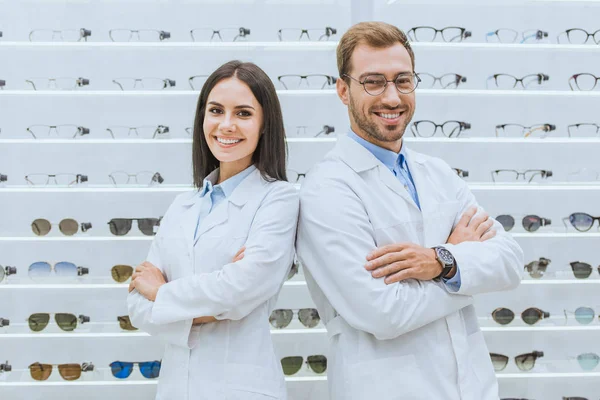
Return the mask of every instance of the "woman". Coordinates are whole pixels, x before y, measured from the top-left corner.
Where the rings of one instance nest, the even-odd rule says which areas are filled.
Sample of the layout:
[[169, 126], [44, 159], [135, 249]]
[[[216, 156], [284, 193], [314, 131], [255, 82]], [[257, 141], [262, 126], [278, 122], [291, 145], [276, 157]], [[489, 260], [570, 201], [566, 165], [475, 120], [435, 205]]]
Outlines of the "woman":
[[298, 195], [292, 184], [285, 181], [286, 150], [282, 114], [274, 86], [266, 74], [254, 64], [231, 61], [221, 66], [209, 77], [201, 91], [196, 112], [192, 150], [194, 184], [200, 190], [178, 196], [165, 214], [146, 261], [137, 267], [132, 279], [128, 301], [129, 314], [133, 325], [168, 341], [162, 363], [157, 398], [166, 400], [233, 399], [247, 400], [286, 399], [286, 389], [280, 362], [274, 352], [267, 321], [279, 291], [292, 264], [298, 211]]

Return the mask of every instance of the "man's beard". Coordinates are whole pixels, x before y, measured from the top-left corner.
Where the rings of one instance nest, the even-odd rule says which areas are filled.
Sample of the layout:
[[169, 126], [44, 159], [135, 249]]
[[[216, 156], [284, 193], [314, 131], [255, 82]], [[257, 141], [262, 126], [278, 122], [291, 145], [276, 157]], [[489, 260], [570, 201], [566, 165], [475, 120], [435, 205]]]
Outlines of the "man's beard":
[[[408, 115], [399, 125], [388, 125], [386, 131], [382, 132], [375, 122], [374, 122], [362, 114], [354, 102], [352, 96], [348, 96], [350, 100], [349, 105], [349, 110], [355, 122], [361, 130], [371, 137], [381, 142], [396, 142], [402, 138], [408, 124], [412, 118], [412, 115]], [[404, 111], [405, 116], [408, 111]]]

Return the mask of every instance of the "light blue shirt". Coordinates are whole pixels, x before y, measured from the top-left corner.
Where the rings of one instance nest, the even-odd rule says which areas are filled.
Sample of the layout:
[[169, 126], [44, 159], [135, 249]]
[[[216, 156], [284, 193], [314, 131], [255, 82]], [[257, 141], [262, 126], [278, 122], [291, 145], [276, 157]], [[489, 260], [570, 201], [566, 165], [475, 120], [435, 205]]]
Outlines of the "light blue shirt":
[[[370, 142], [357, 135], [349, 129], [348, 136], [368, 150], [384, 165], [392, 172], [409, 193], [417, 207], [421, 210], [419, 199], [415, 184], [409, 169], [404, 145], [402, 145], [400, 153], [385, 149]], [[452, 279], [443, 279], [447, 286], [453, 291], [458, 291], [461, 285], [460, 272], [457, 265], [456, 273]]]
[[239, 173], [231, 177], [219, 184], [215, 185], [207, 178], [204, 179], [202, 188], [198, 191], [198, 196], [202, 199], [199, 212], [198, 219], [194, 235], [194, 245], [196, 242], [198, 229], [203, 219], [207, 217], [213, 209], [224, 200], [228, 198], [239, 184], [250, 174], [257, 168], [253, 165], [252, 165]]

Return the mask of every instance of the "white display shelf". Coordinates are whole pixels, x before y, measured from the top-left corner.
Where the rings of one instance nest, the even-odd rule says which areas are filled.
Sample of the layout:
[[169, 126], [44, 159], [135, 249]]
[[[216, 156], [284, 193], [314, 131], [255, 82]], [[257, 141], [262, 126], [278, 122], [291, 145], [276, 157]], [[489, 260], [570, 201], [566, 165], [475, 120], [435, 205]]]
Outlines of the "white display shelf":
[[[455, 90], [433, 89], [417, 89], [416, 93], [421, 95], [442, 96], [454, 96], [458, 97], [467, 96], [512, 97], [569, 97], [596, 98], [600, 97], [600, 91], [580, 91], [558, 90], [477, 90], [459, 89]], [[54, 97], [77, 97], [120, 96], [128, 97], [145, 96], [166, 97], [173, 96], [189, 96], [194, 98], [198, 98], [198, 92], [193, 90], [173, 90], [139, 91], [96, 90], [50, 91], [18, 90], [4, 90], [0, 92], [0, 97], [19, 96], [32, 96], [41, 97], [45, 96]], [[277, 90], [278, 96], [332, 96], [337, 95], [336, 90], [332, 89], [314, 90], [306, 89], [308, 90]], [[565, 79], [565, 86], [568, 84]]]
[[504, 373], [496, 374], [497, 379], [560, 379], [583, 378], [600, 378], [600, 372], [589, 372], [585, 373], [580, 373]]
[[[151, 337], [149, 333], [138, 331], [140, 332], [104, 332], [82, 333], [73, 332], [69, 333], [0, 333], [0, 340], [5, 339], [11, 339], [34, 338], [40, 339], [61, 338], [128, 338]], [[271, 334], [279, 336], [294, 335], [326, 335], [327, 332], [325, 328], [285, 329], [271, 329]]]
[[[49, 284], [9, 284], [0, 284], [0, 290], [18, 290], [23, 289], [27, 290], [34, 289], [32, 290], [45, 289], [58, 289], [62, 290], [67, 289], [113, 289], [126, 290], [128, 287], [128, 283], [119, 283], [97, 284], [76, 283], [70, 284], [65, 283]], [[295, 286], [306, 287], [306, 281], [287, 281], [282, 285], [286, 287], [297, 287]]]
[[514, 327], [506, 326], [508, 327], [481, 327], [481, 331], [485, 333], [515, 332], [559, 332], [566, 331], [570, 332], [581, 331], [600, 331], [600, 325], [593, 325], [591, 326], [557, 326], [523, 327], [518, 326]]
[[[277, 42], [273, 41], [261, 42], [181, 42], [177, 41], [167, 42], [79, 42], [72, 43], [66, 42], [39, 42], [17, 41], [0, 42], [0, 50], [4, 47], [29, 48], [42, 48], [63, 49], [69, 51], [90, 48], [116, 48], [141, 49], [145, 48], [160, 49], [196, 48], [210, 50], [262, 50], [303, 51], [308, 50], [323, 51], [334, 51], [338, 46], [338, 41], [314, 42]], [[453, 43], [439, 42], [411, 42], [411, 47], [416, 50], [423, 49], [441, 50], [446, 49], [450, 50], [461, 49], [488, 50], [496, 51], [501, 50], [508, 51], [512, 50], [527, 51], [597, 51], [594, 45], [582, 45], [551, 43], [533, 44], [507, 43], [467, 42]]]
[[120, 237], [112, 236], [113, 237], [105, 236], [84, 236], [62, 237], [0, 237], [0, 242], [4, 241], [9, 242], [17, 241], [21, 242], [60, 242], [97, 241], [149, 241], [153, 240], [153, 236], [124, 236]]
[[511, 236], [515, 238], [562, 238], [600, 238], [600, 232], [592, 232], [570, 233], [553, 232], [541, 233], [536, 233], [519, 232], [515, 233], [511, 233]]
[[[192, 144], [192, 139], [175, 138], [177, 139], [75, 139], [0, 139], [0, 144], [24, 144], [28, 145], [37, 144], [76, 144], [80, 145], [91, 144], [160, 144]], [[335, 143], [338, 139], [334, 137], [318, 138], [303, 137], [301, 138], [285, 138], [286, 142], [291, 143]], [[600, 139], [596, 141], [600, 144]]]

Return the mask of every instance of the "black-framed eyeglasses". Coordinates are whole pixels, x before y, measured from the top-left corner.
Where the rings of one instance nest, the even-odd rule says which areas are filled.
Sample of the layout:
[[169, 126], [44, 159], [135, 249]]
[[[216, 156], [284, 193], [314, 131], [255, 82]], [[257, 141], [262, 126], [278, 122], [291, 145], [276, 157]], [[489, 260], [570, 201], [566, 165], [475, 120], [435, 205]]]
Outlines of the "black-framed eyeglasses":
[[306, 177], [306, 173], [300, 173], [295, 170], [291, 169], [287, 169], [286, 173], [288, 180], [288, 182], [293, 183], [298, 183]]
[[556, 125], [547, 123], [545, 124], [540, 124], [529, 126], [525, 126], [518, 124], [505, 124], [497, 125], [495, 131], [497, 137], [510, 137], [515, 138], [522, 137], [526, 138], [531, 136], [534, 137], [545, 138], [549, 132], [556, 130]]
[[542, 179], [546, 179], [553, 176], [553, 172], [549, 170], [534, 169], [521, 171], [516, 170], [512, 169], [499, 169], [491, 172], [491, 175], [493, 182], [512, 182], [520, 180], [521, 178], [528, 183], [541, 180]]
[[81, 28], [79, 29], [53, 30], [49, 29], [37, 29], [30, 31], [29, 36], [29, 41], [34, 42], [42, 42], [57, 41], [70, 42], [87, 41], [87, 38], [92, 34], [91, 30]]
[[151, 236], [155, 235], [157, 231], [161, 221], [162, 217], [158, 218], [115, 218], [111, 219], [108, 223], [111, 233], [116, 236], [122, 236], [127, 234], [131, 230], [133, 221], [137, 221], [139, 230], [146, 236]]
[[486, 82], [486, 87], [489, 89], [515, 89], [519, 83], [522, 89], [528, 89], [533, 87], [536, 85], [540, 85], [549, 80], [549, 76], [543, 73], [531, 74], [518, 78], [508, 74], [501, 73], [499, 74], [495, 74], [489, 77]]
[[242, 27], [237, 28], [224, 28], [220, 29], [202, 28], [193, 29], [189, 32], [193, 42], [214, 42], [212, 41], [229, 42], [244, 41], [250, 34], [252, 30]]
[[82, 136], [90, 134], [90, 129], [85, 127], [81, 126], [67, 124], [65, 125], [35, 125], [29, 126], [26, 130], [32, 135], [34, 139], [38, 139], [44, 136], [49, 136], [53, 133], [57, 136], [61, 138], [69, 138], [74, 139], [79, 136]]
[[453, 120], [443, 122], [442, 124], [436, 124], [435, 122], [428, 120], [421, 120], [419, 121], [414, 121], [411, 125], [411, 131], [415, 137], [433, 137], [439, 129], [443, 135], [449, 138], [455, 138], [460, 136], [463, 131], [471, 129], [471, 124], [466, 122]]
[[573, 75], [569, 79], [569, 85], [572, 91], [577, 91], [575, 90], [584, 91], [589, 91], [593, 90], [596, 86], [600, 78], [590, 73], [581, 73]]
[[169, 126], [159, 125], [157, 126], [140, 126], [136, 127], [118, 126], [110, 126], [106, 129], [113, 139], [131, 138], [131, 137], [143, 139], [151, 139], [163, 137], [170, 132]]
[[146, 78], [116, 78], [111, 81], [119, 86], [120, 90], [160, 90], [170, 88], [176, 86], [176, 81], [168, 78], [165, 79], [148, 77]]
[[421, 72], [416, 74], [419, 79], [420, 84], [421, 88], [433, 88], [437, 81], [442, 89], [453, 89], [458, 87], [462, 83], [467, 82], [467, 78], [464, 76], [458, 74], [452, 73], [445, 74], [438, 77], [431, 74]]
[[568, 29], [557, 36], [558, 43], [562, 42], [566, 36], [566, 40], [571, 44], [583, 44], [587, 43], [590, 39], [590, 37], [595, 44], [600, 44], [600, 29], [592, 33], [588, 33], [586, 30], [579, 28], [571, 28], [573, 29]]
[[337, 34], [337, 29], [328, 26], [323, 29], [314, 29], [292, 28], [283, 28], [278, 30], [278, 40], [284, 42], [305, 40], [310, 41], [328, 41], [332, 36]]
[[486, 42], [497, 43], [514, 43], [518, 41], [521, 43], [539, 43], [548, 39], [548, 32], [540, 30], [527, 30], [520, 33], [520, 32], [510, 29], [502, 28], [486, 34]]
[[26, 83], [30, 84], [33, 90], [74, 90], [81, 87], [89, 85], [90, 80], [82, 77], [76, 78], [60, 77], [55, 78], [31, 78], [26, 80]]
[[456, 173], [459, 177], [464, 178], [470, 177], [469, 176], [469, 171], [458, 168], [452, 168]]
[[201, 90], [203, 86], [207, 79], [208, 79], [209, 75], [196, 75], [188, 78], [188, 81], [192, 90]]
[[25, 175], [25, 179], [28, 184], [32, 186], [44, 186], [48, 185], [52, 183], [56, 185], [65, 186], [71, 186], [83, 183], [88, 182], [88, 176], [81, 174], [65, 173], [53, 174], [36, 173], [32, 174]]
[[301, 86], [305, 85], [308, 89], [325, 89], [330, 88], [337, 82], [337, 78], [333, 76], [322, 74], [296, 75], [291, 74], [283, 75], [277, 77], [278, 81], [283, 85], [284, 89], [288, 90], [301, 89]]
[[429, 26], [418, 26], [410, 29], [407, 34], [410, 40], [418, 42], [433, 42], [437, 37], [439, 32], [444, 42], [459, 42], [472, 36], [472, 33], [464, 28], [452, 26], [439, 29]]
[[549, 258], [541, 257], [537, 260], [531, 261], [524, 266], [524, 270], [529, 273], [530, 277], [535, 279], [539, 279], [543, 277], [549, 264], [552, 262]]
[[[515, 362], [520, 371], [528, 371], [534, 368], [537, 359], [544, 356], [544, 353], [540, 351], [534, 351], [534, 352], [522, 354], [515, 357]], [[491, 358], [494, 369], [496, 372], [501, 371], [505, 369], [508, 363], [509, 357], [500, 354], [494, 353], [489, 353]]]
[[[541, 227], [551, 225], [551, 219], [540, 217], [536, 215], [527, 215], [522, 218], [521, 222], [524, 229], [529, 232], [533, 232], [537, 231]], [[515, 218], [511, 215], [498, 215], [495, 219], [501, 224], [506, 231], [510, 231], [514, 227], [515, 223]]]
[[398, 92], [402, 94], [411, 94], [416, 88], [421, 80], [416, 73], [412, 72], [413, 73], [400, 73], [393, 80], [389, 80], [382, 74], [374, 74], [365, 76], [362, 81], [359, 80], [347, 74], [343, 74], [343, 76], [349, 78], [363, 86], [366, 93], [372, 96], [377, 96], [385, 92], [385, 91], [389, 82], [394, 83]]
[[569, 137], [595, 137], [599, 136], [600, 132], [600, 126], [596, 123], [578, 123], [574, 124], [568, 125], [568, 133]]
[[164, 41], [162, 40], [170, 39], [172, 33], [165, 31], [161, 30], [145, 29], [136, 30], [128, 29], [110, 29], [109, 32], [109, 36], [112, 42], [128, 42], [132, 41], [149, 42]]
[[335, 126], [325, 125], [319, 126], [317, 125], [313, 126], [299, 125], [294, 126], [286, 126], [286, 135], [289, 136], [293, 135], [297, 136], [306, 137], [318, 137], [321, 135], [328, 135], [335, 132]]

